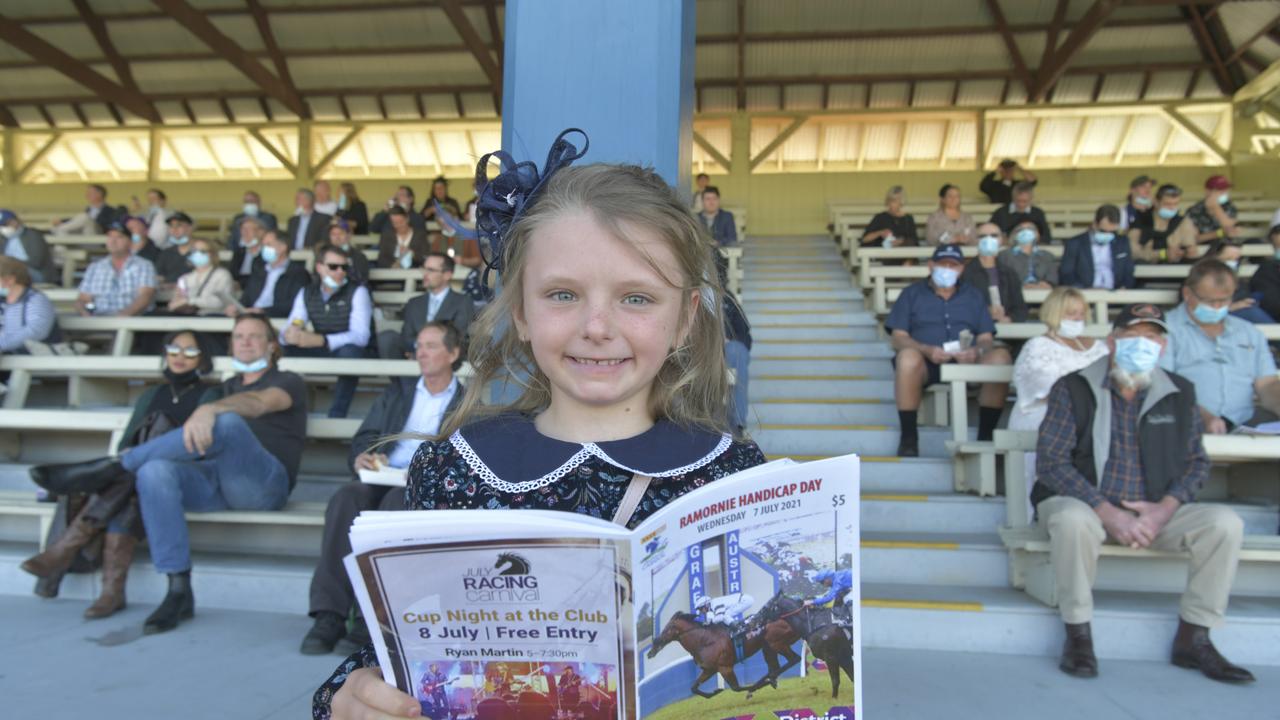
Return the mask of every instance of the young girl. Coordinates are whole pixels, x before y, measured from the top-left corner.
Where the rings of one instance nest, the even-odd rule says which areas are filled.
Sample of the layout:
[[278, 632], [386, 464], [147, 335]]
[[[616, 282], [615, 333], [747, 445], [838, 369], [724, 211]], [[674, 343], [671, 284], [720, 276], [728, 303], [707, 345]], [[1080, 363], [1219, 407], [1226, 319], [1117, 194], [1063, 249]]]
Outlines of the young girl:
[[[727, 433], [725, 410], [728, 392], [720, 309], [705, 302], [721, 296], [711, 240], [662, 179], [651, 171], [629, 166], [592, 165], [556, 171], [515, 222], [504, 241], [501, 291], [472, 326], [471, 361], [476, 371], [462, 405], [435, 441], [424, 442], [408, 468], [407, 508], [554, 509], [612, 519], [634, 474], [653, 478], [638, 507], [626, 523], [630, 528], [681, 494], [765, 460], [755, 443], [736, 440]], [[314, 695], [313, 718], [358, 718], [377, 711], [395, 717], [419, 717], [419, 702], [382, 681], [371, 645], [349, 657]], [[522, 395], [510, 407], [481, 408], [480, 396], [489, 382], [507, 374], [526, 378]]]

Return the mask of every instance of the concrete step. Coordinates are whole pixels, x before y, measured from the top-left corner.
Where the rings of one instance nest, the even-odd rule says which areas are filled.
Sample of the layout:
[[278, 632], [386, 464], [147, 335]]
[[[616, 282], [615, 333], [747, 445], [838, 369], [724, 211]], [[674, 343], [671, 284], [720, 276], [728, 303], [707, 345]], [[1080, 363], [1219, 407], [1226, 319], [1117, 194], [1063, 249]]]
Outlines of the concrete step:
[[933, 532], [976, 533], [982, 534], [995, 532], [1004, 521], [1005, 511], [1003, 498], [980, 498], [968, 495], [899, 493], [882, 494], [863, 492], [861, 507], [861, 528], [864, 533], [883, 532], [923, 533]]
[[773, 301], [784, 301], [817, 297], [829, 300], [838, 300], [851, 301], [864, 299], [862, 293], [852, 287], [840, 288], [836, 287], [824, 288], [810, 286], [793, 289], [773, 289], [769, 290], [749, 289], [744, 289], [740, 299], [744, 302]]
[[869, 360], [852, 360], [818, 361], [805, 359], [801, 360], [753, 360], [750, 364], [750, 373], [751, 377], [771, 375], [834, 375], [847, 374], [890, 379], [894, 376], [892, 368], [887, 359], [878, 358]]
[[865, 341], [877, 341], [878, 330], [874, 326], [839, 323], [799, 323], [788, 325], [761, 324], [752, 326], [752, 338], [754, 343], [769, 340], [794, 340], [800, 342], [820, 340]]
[[875, 399], [886, 401], [893, 401], [893, 382], [884, 380], [855, 380], [833, 381], [797, 380], [752, 380], [750, 391], [752, 400], [768, 398], [842, 398]]
[[951, 460], [940, 458], [898, 458], [894, 457], [876, 458], [864, 457], [860, 468], [862, 493], [871, 494], [889, 494], [944, 495], [952, 492], [954, 485]]
[[861, 546], [861, 583], [890, 583], [916, 585], [1008, 587], [1008, 555], [998, 535], [993, 533], [975, 534], [863, 532]]
[[809, 317], [789, 314], [783, 315], [754, 313], [748, 318], [754, 327], [778, 327], [831, 326], [847, 327], [851, 326], [879, 328], [880, 324], [874, 314], [856, 307], [843, 309], [835, 313], [816, 313]]
[[[750, 417], [752, 422], [758, 424], [818, 423], [833, 424], [876, 424], [894, 426], [899, 422], [896, 408], [892, 402], [870, 402], [855, 404], [778, 403], [752, 403], [750, 407]], [[757, 365], [753, 361], [752, 369]]]
[[[1013, 588], [865, 583], [862, 587], [863, 647], [996, 653], [1056, 658], [1062, 650], [1063, 625], [1056, 610], [1045, 606]], [[1167, 662], [1170, 644], [1177, 626], [1178, 596], [1174, 594], [1100, 592], [1095, 592], [1095, 615], [1092, 623], [1095, 651], [1101, 660], [1141, 660]], [[1280, 646], [1280, 598], [1233, 597], [1226, 625], [1213, 631], [1215, 645], [1234, 662], [1244, 665], [1280, 665], [1275, 648]], [[1187, 682], [1204, 683], [1204, 678], [1187, 673]], [[1165, 667], [1162, 672], [1178, 672]]]
[[895, 355], [886, 344], [880, 341], [860, 341], [851, 343], [835, 345], [817, 345], [810, 347], [802, 343], [771, 343], [754, 346], [751, 355], [752, 362], [776, 359], [807, 358], [825, 360], [834, 359], [840, 360], [853, 359], [890, 359]]
[[[834, 426], [811, 424], [770, 424], [761, 429], [752, 429], [752, 436], [768, 455], [833, 456], [855, 452], [861, 455], [876, 456], [896, 456], [900, 433], [896, 422], [891, 425], [856, 425]], [[946, 429], [921, 428], [919, 432], [920, 454], [924, 457], [951, 457], [944, 444], [951, 439], [951, 431]]]

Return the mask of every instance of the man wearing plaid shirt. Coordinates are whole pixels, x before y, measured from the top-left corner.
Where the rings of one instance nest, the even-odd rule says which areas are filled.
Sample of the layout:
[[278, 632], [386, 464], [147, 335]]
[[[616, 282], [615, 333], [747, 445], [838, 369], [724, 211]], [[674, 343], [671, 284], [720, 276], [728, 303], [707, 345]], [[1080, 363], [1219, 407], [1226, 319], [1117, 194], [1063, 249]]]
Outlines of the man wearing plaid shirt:
[[1060, 612], [1066, 625], [1066, 641], [1059, 668], [1076, 677], [1096, 677], [1097, 669], [1090, 629], [1093, 607], [1092, 590], [1101, 543], [1108, 540], [1134, 548], [1190, 553], [1188, 580], [1180, 605], [1180, 621], [1171, 652], [1174, 665], [1198, 669], [1213, 680], [1250, 683], [1254, 676], [1220, 656], [1209, 638], [1209, 629], [1222, 626], [1242, 542], [1243, 521], [1226, 506], [1193, 502], [1209, 473], [1209, 462], [1202, 445], [1203, 422], [1190, 381], [1157, 367], [1166, 345], [1168, 328], [1163, 312], [1153, 305], [1135, 305], [1122, 310], [1108, 339], [1109, 356], [1058, 381], [1051, 390], [1037, 445], [1037, 481], [1032, 493], [1041, 526], [1048, 530]]
[[90, 264], [80, 285], [76, 305], [77, 312], [83, 316], [129, 316], [140, 315], [152, 308], [157, 284], [155, 268], [149, 260], [131, 253], [130, 232], [120, 224], [113, 224], [107, 231], [106, 247], [109, 255]]

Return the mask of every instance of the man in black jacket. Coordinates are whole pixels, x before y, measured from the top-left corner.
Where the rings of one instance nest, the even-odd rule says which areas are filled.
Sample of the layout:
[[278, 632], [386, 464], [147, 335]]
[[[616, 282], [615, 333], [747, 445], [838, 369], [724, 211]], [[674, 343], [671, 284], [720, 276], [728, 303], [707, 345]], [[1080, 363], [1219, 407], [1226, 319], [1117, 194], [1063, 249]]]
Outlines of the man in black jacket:
[[33, 228], [26, 227], [15, 213], [9, 210], [0, 210], [0, 255], [7, 255], [25, 263], [34, 283], [56, 283], [59, 279], [56, 275], [53, 256], [43, 233]]
[[1034, 205], [1034, 183], [1023, 182], [1014, 186], [1011, 201], [998, 207], [988, 221], [1000, 227], [1001, 232], [1008, 236], [1014, 227], [1028, 220], [1035, 225], [1039, 233], [1039, 245], [1053, 244], [1052, 233], [1045, 214], [1042, 209]]
[[[421, 441], [420, 436], [379, 444], [383, 437], [403, 432], [426, 436], [436, 435], [448, 415], [455, 411], [463, 396], [463, 389], [452, 373], [461, 363], [461, 336], [455, 327], [441, 323], [428, 323], [417, 333], [415, 354], [421, 373], [421, 378], [396, 378], [375, 402], [352, 441], [349, 462], [352, 471], [407, 468]], [[316, 621], [302, 642], [301, 652], [305, 654], [324, 654], [332, 651], [337, 642], [346, 635], [345, 620], [354, 604], [354, 596], [342, 559], [351, 551], [348, 532], [355, 517], [364, 510], [404, 510], [405, 494], [401, 488], [355, 481], [342, 486], [331, 498], [327, 507], [320, 559], [311, 583], [309, 615]], [[367, 630], [358, 622], [348, 639], [357, 645], [368, 643]]]
[[[276, 229], [264, 232], [261, 240], [262, 248], [254, 264], [239, 301], [245, 312], [260, 313], [272, 318], [283, 318], [288, 316], [298, 293], [312, 281], [302, 262], [290, 261], [288, 244]], [[229, 304], [225, 314], [232, 317], [240, 312], [239, 308]]]
[[[1006, 159], [1001, 161], [996, 170], [989, 173], [980, 181], [980, 191], [987, 195], [990, 202], [998, 204], [1008, 204], [1011, 200], [1011, 190], [1018, 184], [1028, 184], [1033, 186], [1038, 182], [1035, 174], [1019, 165], [1015, 160]], [[1021, 182], [1017, 180], [1019, 174], [1022, 178]]]
[[307, 188], [300, 188], [295, 195], [296, 206], [298, 211], [288, 222], [286, 233], [291, 249], [297, 250], [316, 247], [327, 242], [328, 228], [333, 217], [315, 210], [315, 194]]
[[389, 330], [381, 332], [377, 337], [379, 356], [384, 359], [399, 359], [413, 356], [415, 339], [423, 325], [432, 322], [447, 323], [458, 329], [463, 339], [464, 349], [466, 336], [475, 312], [474, 303], [469, 296], [451, 290], [450, 285], [455, 267], [454, 259], [443, 253], [429, 253], [423, 263], [423, 279], [426, 292], [409, 300], [405, 305], [401, 314], [403, 322], [400, 333]]
[[1241, 547], [1244, 522], [1226, 505], [1194, 502], [1209, 474], [1210, 464], [1202, 444], [1203, 424], [1192, 383], [1157, 366], [1167, 344], [1168, 328], [1163, 311], [1153, 305], [1133, 305], [1122, 310], [1107, 341], [1110, 355], [1079, 371], [1065, 376], [1052, 387], [1037, 444], [1037, 480], [1031, 495], [1041, 526], [1047, 530], [1060, 613], [1066, 626], [1066, 640], [1059, 668], [1076, 677], [1095, 677], [1099, 671], [1091, 637], [1092, 593], [1101, 546], [1107, 539], [1131, 548], [1190, 553], [1187, 586], [1181, 600], [1178, 627], [1172, 646], [1172, 664], [1197, 669], [1213, 680], [1236, 683], [1253, 682], [1253, 675], [1220, 656], [1209, 637], [1210, 628], [1222, 626]]

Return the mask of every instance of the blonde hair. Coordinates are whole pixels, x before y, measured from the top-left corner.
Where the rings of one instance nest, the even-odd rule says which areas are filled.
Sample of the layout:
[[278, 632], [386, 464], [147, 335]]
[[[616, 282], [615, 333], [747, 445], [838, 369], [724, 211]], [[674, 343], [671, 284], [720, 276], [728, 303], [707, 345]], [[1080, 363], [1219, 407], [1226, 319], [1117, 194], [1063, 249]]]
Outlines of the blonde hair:
[[1083, 294], [1074, 287], [1058, 287], [1052, 290], [1041, 305], [1039, 311], [1039, 319], [1046, 324], [1051, 331], [1057, 331], [1065, 314], [1068, 310], [1069, 303], [1078, 303], [1087, 313], [1088, 304]]
[[[522, 311], [524, 275], [531, 238], [541, 227], [569, 213], [585, 212], [621, 242], [634, 242], [626, 230], [638, 227], [651, 230], [667, 244], [679, 267], [680, 277], [665, 279], [682, 291], [680, 332], [685, 342], [671, 351], [654, 379], [648, 409], [654, 418], [665, 419], [682, 427], [728, 432], [726, 411], [729, 388], [726, 371], [720, 283], [714, 241], [661, 177], [651, 170], [629, 165], [596, 164], [562, 169], [554, 175], [535, 202], [513, 226], [503, 247], [502, 288], [471, 325], [469, 360], [475, 372], [459, 408], [442, 427], [437, 438], [449, 437], [454, 431], [482, 417], [511, 412], [534, 414], [547, 409], [551, 400], [551, 383], [536, 363], [530, 344], [519, 338], [512, 321]], [[481, 397], [487, 384], [505, 377], [523, 386], [519, 398], [507, 406], [484, 407]], [[700, 306], [690, 320], [691, 290], [699, 292]], [[646, 256], [649, 264], [661, 273], [654, 260]]]
[[905, 192], [903, 187], [899, 185], [895, 185], [890, 187], [886, 193], [885, 198], [885, 204], [887, 205], [895, 198], [899, 199], [905, 205]]

